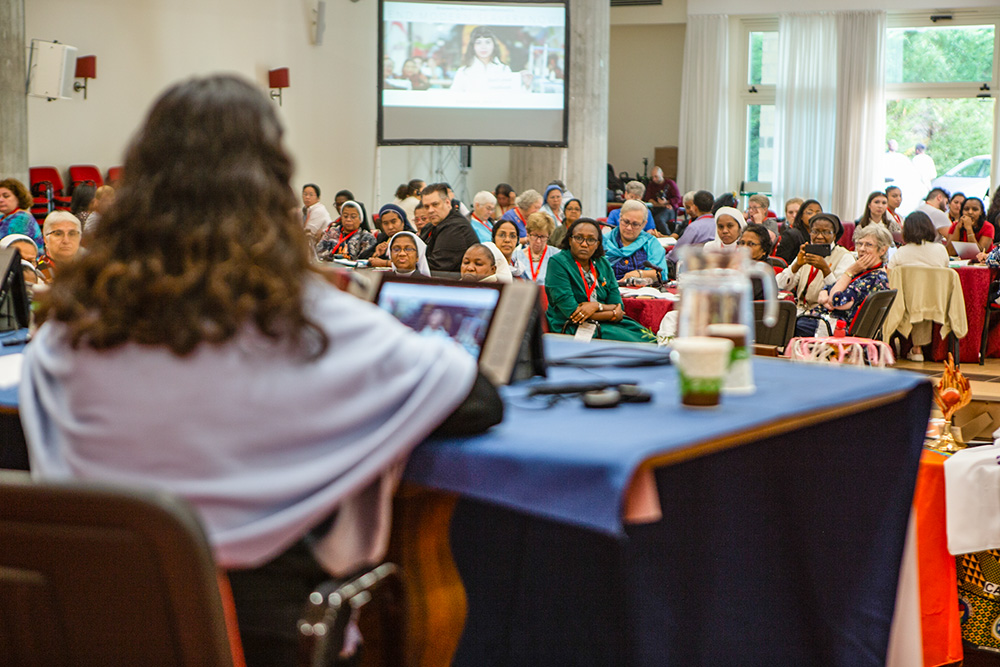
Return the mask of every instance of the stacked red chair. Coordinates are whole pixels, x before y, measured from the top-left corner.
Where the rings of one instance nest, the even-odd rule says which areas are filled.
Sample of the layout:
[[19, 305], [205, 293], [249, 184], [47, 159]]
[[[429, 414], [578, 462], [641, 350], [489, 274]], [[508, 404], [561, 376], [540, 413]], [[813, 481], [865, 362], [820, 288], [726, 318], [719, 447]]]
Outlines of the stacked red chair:
[[31, 213], [39, 220], [43, 220], [52, 210], [69, 210], [71, 198], [64, 191], [63, 181], [57, 169], [50, 166], [42, 166], [40, 167], [31, 167], [29, 171], [30, 191], [34, 200]]

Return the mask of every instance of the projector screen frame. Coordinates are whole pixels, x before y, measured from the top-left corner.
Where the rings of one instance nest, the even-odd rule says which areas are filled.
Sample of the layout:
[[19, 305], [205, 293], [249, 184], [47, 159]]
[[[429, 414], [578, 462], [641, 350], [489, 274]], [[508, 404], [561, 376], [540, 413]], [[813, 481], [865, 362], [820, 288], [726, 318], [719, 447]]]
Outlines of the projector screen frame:
[[[569, 56], [571, 47], [571, 16], [569, 0], [486, 0], [482, 2], [467, 2], [463, 0], [378, 0], [378, 36], [376, 77], [377, 81], [376, 105], [377, 111], [377, 146], [511, 146], [534, 147], [568, 147], [569, 122], [570, 74], [572, 63]], [[496, 5], [508, 4], [527, 5], [533, 4], [544, 5], [562, 5], [565, 17], [564, 26], [565, 35], [564, 46], [562, 130], [562, 139], [557, 141], [530, 140], [458, 139], [386, 139], [384, 131], [383, 102], [384, 78], [382, 74], [385, 44], [384, 15], [384, 4], [388, 1], [407, 1], [432, 4], [451, 4], [467, 6], [471, 4]]]

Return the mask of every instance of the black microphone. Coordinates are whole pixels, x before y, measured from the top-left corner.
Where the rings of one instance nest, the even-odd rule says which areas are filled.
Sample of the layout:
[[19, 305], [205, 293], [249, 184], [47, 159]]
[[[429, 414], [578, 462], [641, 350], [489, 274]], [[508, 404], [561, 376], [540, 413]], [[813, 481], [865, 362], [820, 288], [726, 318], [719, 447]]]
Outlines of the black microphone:
[[656, 277], [653, 284], [662, 284], [662, 268], [658, 266], [647, 260], [643, 262], [643, 268], [648, 269], [653, 269], [656, 273]]

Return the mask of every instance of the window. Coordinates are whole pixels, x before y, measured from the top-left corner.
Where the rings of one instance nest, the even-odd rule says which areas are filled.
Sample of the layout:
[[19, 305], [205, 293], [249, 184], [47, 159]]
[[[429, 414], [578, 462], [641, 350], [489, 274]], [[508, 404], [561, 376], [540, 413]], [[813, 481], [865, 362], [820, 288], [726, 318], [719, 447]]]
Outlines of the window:
[[751, 182], [773, 182], [774, 155], [775, 111], [774, 104], [765, 105], [751, 104], [747, 106], [747, 132], [746, 175], [745, 180]]
[[[935, 22], [927, 15], [899, 15], [890, 17], [886, 46], [886, 143], [899, 154], [886, 157], [884, 168], [885, 181], [899, 185], [903, 192], [902, 214], [912, 210], [931, 187], [938, 186], [983, 197], [990, 184], [990, 158], [994, 142], [995, 101], [992, 96], [999, 86], [994, 66], [997, 56], [996, 34], [1000, 19], [997, 13], [956, 12]], [[919, 168], [914, 160], [917, 144], [924, 144], [933, 164], [922, 158]]]
[[749, 61], [748, 84], [753, 85], [774, 85], [777, 80], [777, 67], [778, 33], [774, 31], [754, 31], [750, 33], [750, 46]]
[[743, 166], [742, 180], [747, 183], [764, 183], [763, 190], [769, 191], [774, 173], [775, 91], [778, 72], [778, 36], [776, 19], [747, 18], [742, 21], [743, 45], [740, 49], [739, 68], [746, 73], [745, 84], [741, 86], [740, 98], [743, 112], [739, 117], [742, 121], [742, 126]]

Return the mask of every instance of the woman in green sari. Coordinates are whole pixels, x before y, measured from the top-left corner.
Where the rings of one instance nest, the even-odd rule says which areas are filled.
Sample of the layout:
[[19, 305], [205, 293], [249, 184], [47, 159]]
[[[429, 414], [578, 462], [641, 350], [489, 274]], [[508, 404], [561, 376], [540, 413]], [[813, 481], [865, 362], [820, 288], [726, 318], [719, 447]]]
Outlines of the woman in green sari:
[[598, 324], [596, 338], [637, 342], [652, 342], [656, 339], [636, 322], [626, 317], [614, 272], [605, 256], [599, 224], [591, 218], [580, 218], [571, 224], [561, 244], [564, 251], [550, 258], [545, 287], [549, 303], [547, 313], [551, 331], [573, 334], [579, 325], [589, 320]]

